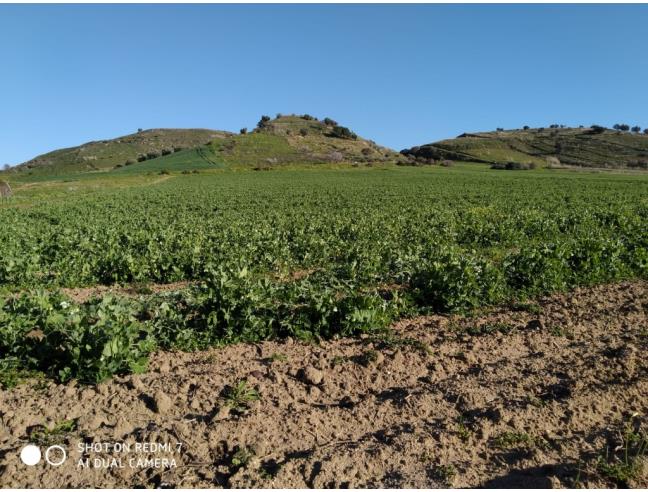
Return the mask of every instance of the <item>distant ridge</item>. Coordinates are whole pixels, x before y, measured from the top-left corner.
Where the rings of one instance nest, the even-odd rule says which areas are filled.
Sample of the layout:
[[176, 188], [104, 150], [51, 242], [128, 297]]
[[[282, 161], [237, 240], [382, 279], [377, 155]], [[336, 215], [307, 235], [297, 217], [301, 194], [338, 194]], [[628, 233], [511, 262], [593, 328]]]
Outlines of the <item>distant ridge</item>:
[[621, 131], [594, 126], [587, 128], [529, 128], [517, 130], [500, 130], [492, 132], [464, 133], [455, 138], [405, 149], [401, 153], [409, 158], [412, 162], [425, 163], [442, 160], [452, 160], [469, 161], [500, 165], [515, 163], [522, 165], [549, 166], [557, 166], [562, 165], [597, 168], [625, 168], [648, 169], [648, 135], [637, 132]]

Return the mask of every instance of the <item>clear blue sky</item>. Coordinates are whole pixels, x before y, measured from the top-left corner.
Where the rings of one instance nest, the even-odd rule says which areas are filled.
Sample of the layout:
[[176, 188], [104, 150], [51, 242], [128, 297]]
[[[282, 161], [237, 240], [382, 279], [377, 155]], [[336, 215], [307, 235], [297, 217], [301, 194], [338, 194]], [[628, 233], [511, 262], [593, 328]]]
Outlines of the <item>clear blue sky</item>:
[[461, 132], [529, 126], [630, 123], [648, 127], [648, 6], [546, 5], [276, 5], [0, 5], [0, 163], [18, 163], [52, 149], [134, 132], [139, 127], [204, 127], [237, 131], [242, 127], [253, 127], [261, 115], [293, 112], [332, 117], [361, 135], [397, 149], [457, 135]]

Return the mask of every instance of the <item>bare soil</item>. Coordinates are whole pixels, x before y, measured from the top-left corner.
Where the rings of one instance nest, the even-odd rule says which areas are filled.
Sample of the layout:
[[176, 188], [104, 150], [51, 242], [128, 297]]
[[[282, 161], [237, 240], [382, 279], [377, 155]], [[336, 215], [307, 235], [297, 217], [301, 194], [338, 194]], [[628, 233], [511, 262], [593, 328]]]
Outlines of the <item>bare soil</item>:
[[[35, 382], [0, 393], [0, 484], [4, 487], [415, 487], [648, 487], [648, 469], [642, 457], [633, 462], [635, 441], [624, 435], [624, 424], [635, 433], [648, 414], [648, 284], [642, 281], [583, 289], [538, 300], [537, 304], [502, 307], [473, 316], [432, 316], [397, 322], [391, 336], [333, 340], [311, 345], [288, 341], [231, 346], [199, 353], [158, 353], [147, 374], [118, 377], [94, 387]], [[69, 457], [60, 467], [42, 462], [29, 468], [18, 459], [22, 446], [36, 441], [44, 452], [48, 444], [62, 445]], [[79, 443], [131, 443], [131, 452], [78, 450]], [[615, 478], [615, 456], [624, 457], [624, 439], [628, 445], [632, 473]], [[160, 451], [135, 450], [136, 443], [168, 443], [172, 448]], [[136, 458], [161, 458], [140, 465]], [[87, 468], [78, 463], [88, 457]]]

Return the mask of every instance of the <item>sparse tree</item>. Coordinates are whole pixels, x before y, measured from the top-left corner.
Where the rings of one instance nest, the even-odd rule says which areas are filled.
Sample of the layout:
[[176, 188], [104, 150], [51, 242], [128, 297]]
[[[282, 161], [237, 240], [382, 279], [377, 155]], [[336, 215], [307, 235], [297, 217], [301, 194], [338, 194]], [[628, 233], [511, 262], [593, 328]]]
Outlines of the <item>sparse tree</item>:
[[330, 118], [326, 117], [323, 121], [325, 125], [330, 126], [337, 126], [338, 124], [336, 121]]
[[143, 129], [142, 128], [138, 128], [137, 131], [139, 133], [143, 131]]
[[357, 139], [357, 135], [346, 127], [340, 126], [338, 125], [334, 127], [331, 132], [331, 135], [338, 138], [346, 139], [350, 139], [354, 140]]
[[265, 128], [271, 119], [269, 116], [265, 115], [263, 115], [257, 125], [258, 128]]
[[524, 125], [523, 128], [523, 130], [529, 130], [530, 127], [528, 125]]
[[243, 135], [247, 134], [248, 131], [247, 128], [241, 128], [240, 130], [240, 134]]
[[641, 129], [641, 127], [639, 126], [633, 126], [631, 129], [632, 132], [636, 133], [640, 133]]
[[586, 133], [593, 134], [601, 134], [605, 132], [606, 128], [602, 126], [594, 124], [592, 126], [591, 124], [590, 130]]
[[645, 128], [643, 132], [644, 134], [648, 135], [648, 128]]
[[504, 128], [499, 127], [495, 129], [499, 132], [504, 131]]

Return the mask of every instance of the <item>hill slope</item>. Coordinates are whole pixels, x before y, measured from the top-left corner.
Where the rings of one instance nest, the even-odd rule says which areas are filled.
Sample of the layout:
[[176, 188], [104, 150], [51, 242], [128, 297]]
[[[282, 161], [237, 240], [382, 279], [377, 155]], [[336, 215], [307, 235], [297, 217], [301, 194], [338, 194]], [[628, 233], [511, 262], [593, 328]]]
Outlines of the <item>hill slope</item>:
[[119, 172], [133, 172], [146, 169], [166, 169], [170, 170], [203, 168], [211, 164], [217, 167], [266, 169], [284, 165], [339, 163], [365, 164], [395, 162], [404, 160], [403, 156], [392, 150], [378, 145], [371, 141], [359, 137], [349, 130], [336, 124], [333, 120], [326, 119], [321, 121], [307, 115], [302, 116], [290, 115], [260, 121], [254, 131], [212, 140], [206, 145], [191, 152], [187, 151], [178, 154], [164, 156], [128, 167]]
[[106, 170], [129, 161], [136, 162], [139, 156], [149, 154], [153, 156], [166, 152], [172, 153], [179, 150], [203, 145], [211, 140], [225, 137], [229, 132], [205, 129], [151, 129], [113, 139], [89, 142], [79, 146], [57, 150], [39, 156], [16, 167], [17, 172], [23, 172], [27, 171], [52, 174], [76, 172]]
[[561, 128], [559, 129], [539, 129], [515, 130], [464, 134], [456, 138], [441, 141], [400, 151], [416, 161], [426, 162], [443, 159], [482, 162], [487, 163], [514, 163], [543, 165], [560, 163], [573, 166], [619, 168], [648, 168], [648, 135], [604, 129], [580, 128]]

